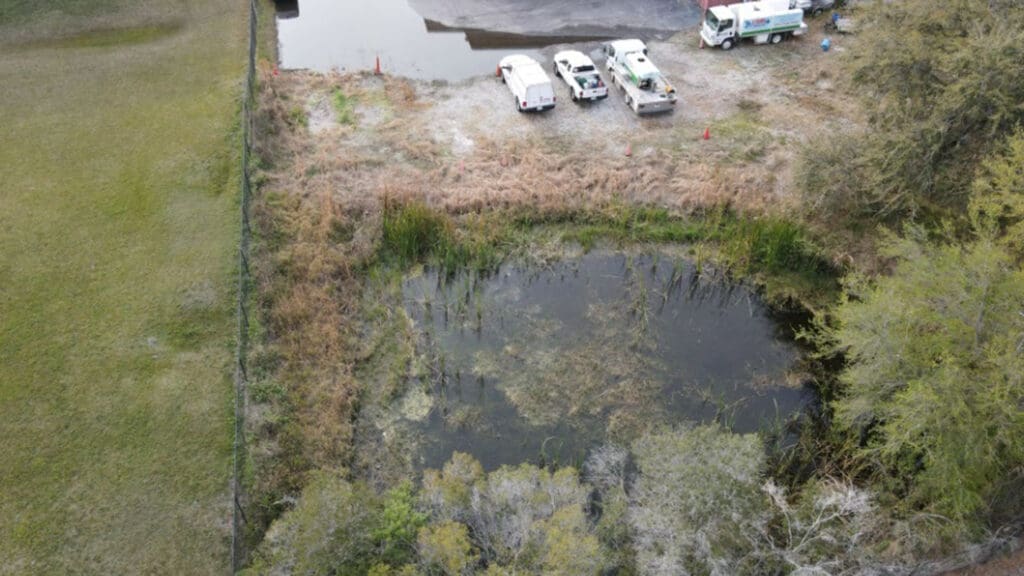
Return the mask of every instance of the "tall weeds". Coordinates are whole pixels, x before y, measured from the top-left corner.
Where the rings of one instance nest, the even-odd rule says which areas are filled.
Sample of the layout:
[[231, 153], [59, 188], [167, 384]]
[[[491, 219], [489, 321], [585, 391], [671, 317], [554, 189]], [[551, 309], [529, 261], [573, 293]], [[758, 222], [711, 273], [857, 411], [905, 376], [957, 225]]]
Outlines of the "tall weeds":
[[507, 244], [508, 229], [492, 226], [488, 220], [467, 218], [457, 227], [451, 217], [416, 200], [400, 201], [384, 198], [380, 254], [383, 259], [406, 265], [416, 262], [434, 263], [450, 273], [465, 267], [484, 272], [495, 269], [503, 256], [502, 246]]

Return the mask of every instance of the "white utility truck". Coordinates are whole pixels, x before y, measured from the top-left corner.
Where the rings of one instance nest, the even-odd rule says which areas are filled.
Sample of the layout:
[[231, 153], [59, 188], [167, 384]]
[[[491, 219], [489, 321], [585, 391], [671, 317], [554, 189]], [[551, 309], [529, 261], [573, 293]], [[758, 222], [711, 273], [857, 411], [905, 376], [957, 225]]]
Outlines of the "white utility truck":
[[676, 105], [677, 101], [675, 90], [648, 57], [646, 45], [641, 40], [632, 39], [615, 41], [605, 44], [604, 51], [607, 57], [607, 66], [612, 84], [617, 84], [622, 89], [626, 103], [636, 114], [647, 114], [672, 111]]
[[578, 102], [584, 100], [596, 100], [606, 98], [608, 94], [608, 90], [592, 60], [582, 52], [571, 50], [557, 53], [554, 57], [554, 74], [565, 81], [569, 88], [572, 100]]
[[538, 62], [525, 55], [511, 55], [502, 59], [499, 64], [499, 69], [502, 82], [506, 84], [514, 96], [516, 109], [521, 112], [550, 110], [555, 107], [556, 99], [551, 81]]
[[758, 44], [770, 43], [777, 44], [785, 37], [791, 35], [803, 35], [808, 27], [803, 21], [804, 13], [800, 8], [790, 8], [790, 0], [761, 0], [754, 2], [748, 2], [712, 7], [707, 10], [700, 34], [704, 43], [710, 46], [719, 46], [724, 50], [729, 50], [741, 40], [751, 38]]

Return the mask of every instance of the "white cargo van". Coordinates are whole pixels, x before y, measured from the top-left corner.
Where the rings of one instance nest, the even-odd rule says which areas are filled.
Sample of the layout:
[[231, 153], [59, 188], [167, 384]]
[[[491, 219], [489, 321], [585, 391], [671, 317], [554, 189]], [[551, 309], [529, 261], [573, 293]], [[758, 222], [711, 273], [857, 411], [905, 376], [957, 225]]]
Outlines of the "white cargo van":
[[548, 110], [555, 107], [555, 96], [551, 81], [539, 63], [526, 55], [511, 55], [502, 59], [499, 64], [499, 69], [502, 81], [508, 86], [514, 97], [516, 108], [519, 112]]

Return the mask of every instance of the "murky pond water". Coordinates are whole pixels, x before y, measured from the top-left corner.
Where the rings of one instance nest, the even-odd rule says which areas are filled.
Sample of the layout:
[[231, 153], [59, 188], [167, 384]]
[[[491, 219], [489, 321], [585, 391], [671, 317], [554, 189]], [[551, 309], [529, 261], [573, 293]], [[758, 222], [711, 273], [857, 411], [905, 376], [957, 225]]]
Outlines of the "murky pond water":
[[371, 70], [378, 56], [385, 72], [421, 79], [458, 80], [491, 73], [502, 56], [514, 53], [524, 53], [543, 61], [538, 48], [559, 44], [597, 40], [625, 34], [647, 36], [659, 33], [663, 35], [697, 20], [693, 6], [673, 0], [639, 0], [629, 3], [610, 0], [414, 0], [411, 5], [409, 0], [279, 0], [277, 21], [280, 65], [287, 69], [340, 70]]
[[485, 279], [466, 274], [448, 278], [430, 271], [406, 280], [403, 289], [404, 306], [418, 333], [421, 372], [400, 400], [392, 429], [412, 440], [418, 466], [439, 467], [457, 450], [472, 454], [488, 468], [525, 461], [578, 461], [587, 450], [607, 440], [627, 442], [650, 427], [719, 418], [740, 431], [752, 431], [799, 410], [814, 397], [794, 371], [801, 353], [791, 339], [787, 319], [773, 315], [751, 290], [697, 273], [694, 265], [675, 255], [596, 252], [542, 268], [507, 265]]

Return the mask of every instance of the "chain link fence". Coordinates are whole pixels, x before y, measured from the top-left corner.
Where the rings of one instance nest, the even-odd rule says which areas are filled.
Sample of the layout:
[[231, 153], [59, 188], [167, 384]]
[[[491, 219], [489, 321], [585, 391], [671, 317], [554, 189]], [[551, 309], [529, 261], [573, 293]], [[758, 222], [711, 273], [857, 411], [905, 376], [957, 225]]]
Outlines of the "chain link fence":
[[251, 233], [249, 214], [251, 194], [250, 154], [254, 128], [253, 113], [256, 72], [256, 54], [258, 19], [257, 0], [249, 0], [248, 60], [242, 107], [241, 138], [241, 167], [240, 238], [238, 253], [238, 296], [237, 309], [238, 329], [234, 376], [235, 396], [234, 419], [233, 466], [231, 493], [233, 512], [231, 530], [231, 570], [233, 575], [245, 564], [246, 556], [244, 530], [247, 521], [242, 506], [242, 480], [245, 456], [245, 413], [246, 391], [248, 382], [247, 359], [249, 344], [249, 294], [251, 283], [249, 256]]

